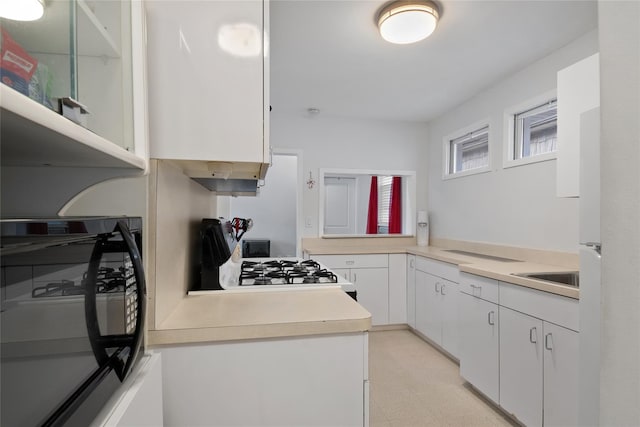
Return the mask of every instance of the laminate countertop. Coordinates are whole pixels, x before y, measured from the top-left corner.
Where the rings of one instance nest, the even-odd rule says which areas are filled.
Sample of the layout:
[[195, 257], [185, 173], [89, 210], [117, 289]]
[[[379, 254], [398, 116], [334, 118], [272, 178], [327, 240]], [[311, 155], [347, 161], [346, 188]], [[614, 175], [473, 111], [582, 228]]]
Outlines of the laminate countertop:
[[329, 239], [325, 242], [319, 243], [314, 238], [303, 243], [303, 251], [311, 257], [315, 255], [360, 254], [402, 253], [411, 254], [457, 265], [460, 271], [493, 279], [503, 282], [551, 293], [579, 300], [579, 289], [575, 287], [539, 280], [517, 276], [514, 274], [578, 271], [578, 260], [575, 254], [482, 244], [476, 243], [458, 242], [458, 248], [433, 246], [401, 246], [400, 244], [386, 245], [384, 238], [378, 241], [366, 240], [346, 244], [338, 239]]
[[364, 332], [371, 328], [371, 314], [338, 287], [329, 287], [321, 289], [309, 289], [274, 291], [226, 291], [203, 295], [185, 296], [174, 310], [156, 329], [147, 331], [147, 344], [151, 346], [173, 344], [254, 339], [263, 339], [323, 334], [340, 334]]

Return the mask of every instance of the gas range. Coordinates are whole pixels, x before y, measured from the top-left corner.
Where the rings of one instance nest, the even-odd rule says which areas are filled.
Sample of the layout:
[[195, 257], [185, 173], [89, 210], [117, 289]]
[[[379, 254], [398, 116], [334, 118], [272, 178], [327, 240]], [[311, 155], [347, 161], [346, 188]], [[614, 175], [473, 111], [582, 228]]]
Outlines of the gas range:
[[[311, 289], [321, 287], [339, 287], [350, 293], [355, 292], [355, 286], [341, 276], [336, 274], [321, 264], [311, 259], [289, 258], [252, 258], [235, 261], [231, 259], [220, 267], [220, 284], [223, 289], [228, 290], [247, 291], [251, 290], [255, 291]], [[188, 292], [191, 295], [209, 293], [209, 290], [196, 290]]]

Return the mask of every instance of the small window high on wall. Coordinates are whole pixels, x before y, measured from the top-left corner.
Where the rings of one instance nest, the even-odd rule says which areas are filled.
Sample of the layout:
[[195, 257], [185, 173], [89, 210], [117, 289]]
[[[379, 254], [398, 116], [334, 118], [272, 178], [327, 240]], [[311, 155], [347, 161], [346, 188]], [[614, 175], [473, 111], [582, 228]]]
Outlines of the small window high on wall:
[[487, 171], [490, 167], [489, 160], [489, 124], [483, 123], [484, 124], [468, 127], [444, 138], [444, 178], [449, 178]]
[[507, 109], [504, 114], [505, 126], [505, 138], [504, 142], [505, 148], [505, 157], [504, 166], [508, 167], [548, 160], [556, 158], [557, 144], [557, 100], [554, 94], [547, 93], [520, 105]]

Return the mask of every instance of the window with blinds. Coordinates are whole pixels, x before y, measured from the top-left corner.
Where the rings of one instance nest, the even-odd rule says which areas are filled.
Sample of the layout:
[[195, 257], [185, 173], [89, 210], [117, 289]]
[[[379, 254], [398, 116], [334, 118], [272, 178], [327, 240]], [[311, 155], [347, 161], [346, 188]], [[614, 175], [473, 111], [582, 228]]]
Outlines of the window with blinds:
[[489, 166], [489, 125], [476, 129], [461, 136], [450, 139], [448, 145], [448, 156], [447, 175], [451, 175], [471, 170], [485, 168]]
[[393, 176], [378, 176], [378, 234], [388, 234], [391, 192]]
[[555, 152], [557, 148], [557, 100], [553, 99], [542, 104], [513, 115], [513, 127], [514, 131], [513, 140], [513, 155], [511, 160], [515, 160]]

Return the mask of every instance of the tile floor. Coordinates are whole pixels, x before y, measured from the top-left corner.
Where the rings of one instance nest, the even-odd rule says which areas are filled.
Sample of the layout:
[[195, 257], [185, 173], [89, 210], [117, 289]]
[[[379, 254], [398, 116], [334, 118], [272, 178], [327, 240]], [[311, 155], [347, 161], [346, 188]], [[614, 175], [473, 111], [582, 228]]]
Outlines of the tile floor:
[[459, 366], [409, 330], [393, 330], [369, 332], [370, 416], [370, 427], [461, 426], [513, 426], [517, 425], [500, 413], [469, 388], [459, 374]]

